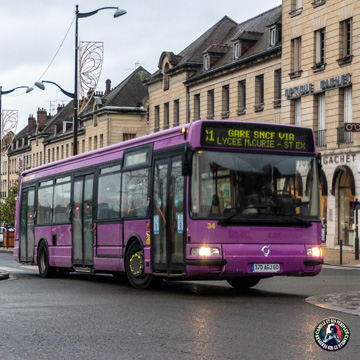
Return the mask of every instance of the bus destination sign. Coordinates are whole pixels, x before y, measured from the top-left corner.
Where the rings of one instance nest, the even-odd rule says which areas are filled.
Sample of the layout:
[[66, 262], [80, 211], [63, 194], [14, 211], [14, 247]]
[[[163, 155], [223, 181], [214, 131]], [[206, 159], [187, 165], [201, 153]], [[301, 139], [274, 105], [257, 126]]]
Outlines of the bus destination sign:
[[238, 122], [240, 123], [212, 122], [205, 122], [202, 124], [201, 139], [201, 146], [229, 147], [255, 149], [293, 151], [304, 152], [314, 152], [314, 140], [312, 130], [308, 128], [301, 128], [286, 126], [279, 126], [260, 123], [258, 124]]

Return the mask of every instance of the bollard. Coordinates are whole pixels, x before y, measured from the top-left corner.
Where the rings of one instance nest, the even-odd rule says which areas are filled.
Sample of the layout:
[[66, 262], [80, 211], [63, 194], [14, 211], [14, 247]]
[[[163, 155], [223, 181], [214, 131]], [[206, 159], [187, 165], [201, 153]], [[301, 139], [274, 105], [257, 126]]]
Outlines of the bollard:
[[340, 265], [342, 265], [342, 248], [343, 240], [340, 240]]

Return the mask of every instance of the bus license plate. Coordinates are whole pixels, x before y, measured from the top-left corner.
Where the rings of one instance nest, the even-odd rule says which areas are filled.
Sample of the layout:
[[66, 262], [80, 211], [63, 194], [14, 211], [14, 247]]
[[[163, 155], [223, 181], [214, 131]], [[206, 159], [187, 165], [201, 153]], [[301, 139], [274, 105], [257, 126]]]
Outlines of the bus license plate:
[[251, 271], [254, 272], [263, 272], [272, 273], [279, 272], [280, 270], [280, 264], [261, 264], [257, 263], [259, 264], [251, 264]]

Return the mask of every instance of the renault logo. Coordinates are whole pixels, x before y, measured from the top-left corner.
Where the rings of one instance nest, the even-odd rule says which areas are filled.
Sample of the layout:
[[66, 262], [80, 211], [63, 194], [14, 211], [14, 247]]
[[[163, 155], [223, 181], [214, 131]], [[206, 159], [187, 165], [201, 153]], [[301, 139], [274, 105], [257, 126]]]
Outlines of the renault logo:
[[270, 251], [270, 250], [269, 246], [263, 246], [261, 250], [265, 256], [266, 257], [269, 255]]

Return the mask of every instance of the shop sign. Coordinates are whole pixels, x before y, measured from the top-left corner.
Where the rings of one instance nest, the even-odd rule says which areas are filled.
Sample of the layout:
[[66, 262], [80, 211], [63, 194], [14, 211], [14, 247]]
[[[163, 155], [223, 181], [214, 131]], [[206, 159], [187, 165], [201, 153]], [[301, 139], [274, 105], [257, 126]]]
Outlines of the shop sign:
[[360, 132], [360, 123], [345, 123], [344, 126], [344, 131], [347, 132]]
[[348, 154], [344, 155], [332, 155], [330, 156], [322, 155], [322, 164], [324, 165], [331, 164], [335, 164], [348, 163], [355, 162], [355, 160], [356, 154]]
[[[337, 76], [327, 79], [320, 81], [319, 86], [319, 90], [317, 91], [322, 91], [331, 90], [335, 88], [351, 85], [352, 83], [351, 79], [353, 75], [350, 73]], [[306, 96], [315, 93], [316, 89], [314, 83], [310, 83], [308, 84], [302, 85], [287, 89], [285, 89], [285, 96], [289, 99], [296, 97]]]

